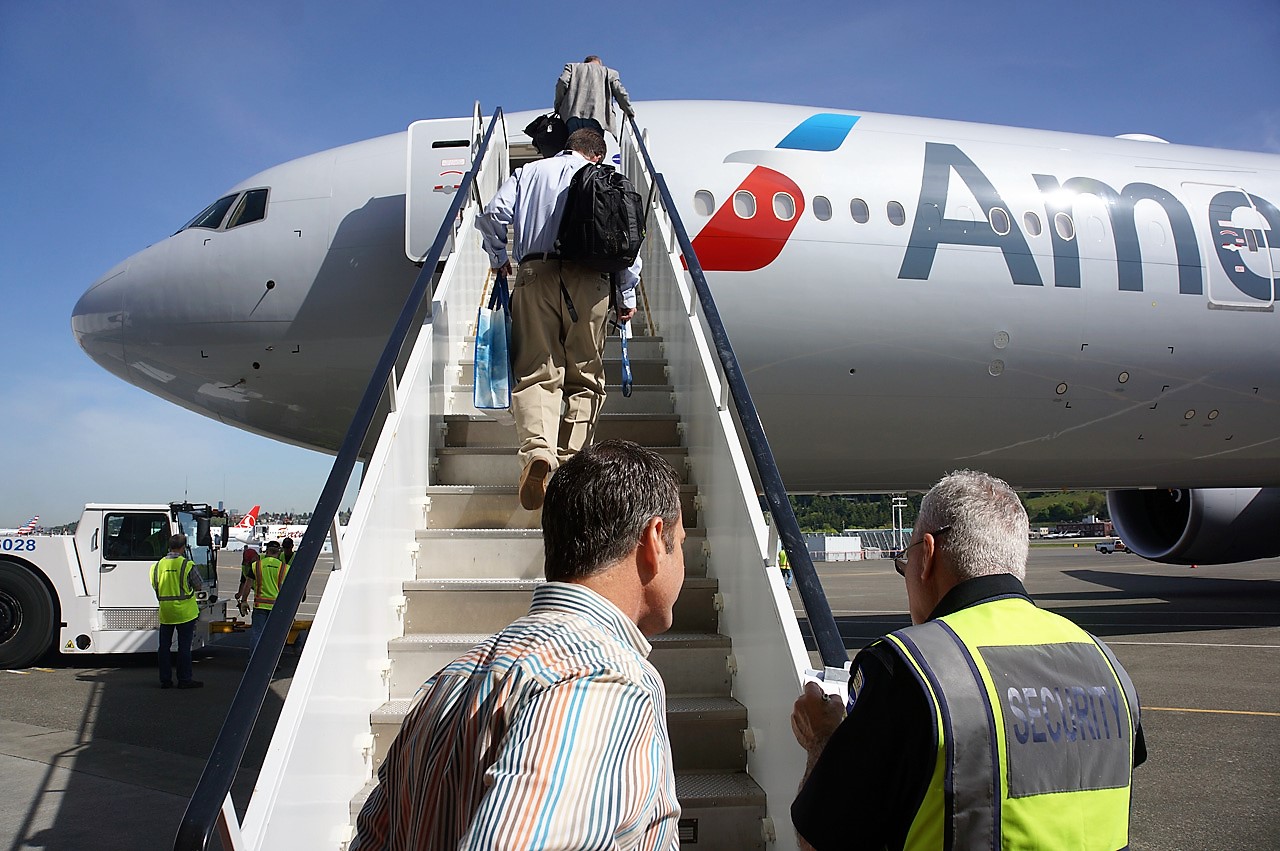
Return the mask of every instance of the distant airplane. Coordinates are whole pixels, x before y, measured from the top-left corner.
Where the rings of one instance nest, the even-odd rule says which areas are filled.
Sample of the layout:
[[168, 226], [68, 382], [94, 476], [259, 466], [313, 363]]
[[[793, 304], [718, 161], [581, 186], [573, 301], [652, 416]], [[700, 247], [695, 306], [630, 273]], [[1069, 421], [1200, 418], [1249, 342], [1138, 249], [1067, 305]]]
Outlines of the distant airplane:
[[29, 535], [34, 533], [38, 526], [40, 515], [35, 514], [27, 523], [20, 527], [5, 529], [0, 529], [0, 535]]
[[233, 526], [227, 526], [227, 534], [223, 546], [235, 549], [240, 547], [232, 547], [232, 543], [237, 543], [242, 547], [253, 541], [262, 540], [257, 533], [257, 521], [260, 510], [260, 505], [254, 505], [252, 509]]
[[[794, 492], [897, 492], [927, 488], [946, 470], [973, 466], [999, 475], [1020, 489], [1103, 488], [1119, 535], [1140, 555], [1159, 561], [1214, 564], [1280, 554], [1280, 481], [1280, 337], [1275, 305], [1280, 235], [1280, 156], [1175, 145], [1145, 135], [1110, 138], [808, 107], [734, 102], [675, 101], [637, 104], [635, 109], [713, 289], [787, 486]], [[335, 450], [416, 274], [414, 227], [433, 234], [451, 199], [452, 181], [407, 198], [408, 160], [454, 170], [470, 167], [472, 119], [417, 123], [412, 145], [406, 132], [363, 141], [270, 168], [234, 187], [173, 235], [131, 256], [92, 285], [73, 310], [73, 331], [84, 350], [109, 371], [174, 403], [259, 434], [318, 449]], [[514, 165], [537, 156], [521, 128], [536, 112], [506, 115]]]

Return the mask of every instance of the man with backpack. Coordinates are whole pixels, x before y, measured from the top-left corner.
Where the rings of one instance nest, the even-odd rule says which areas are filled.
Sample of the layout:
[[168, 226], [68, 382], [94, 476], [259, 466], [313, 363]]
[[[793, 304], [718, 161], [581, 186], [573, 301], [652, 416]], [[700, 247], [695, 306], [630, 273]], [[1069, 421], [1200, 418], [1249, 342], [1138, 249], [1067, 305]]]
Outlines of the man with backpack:
[[[605, 156], [604, 137], [591, 129], [580, 129], [569, 135], [567, 149], [553, 157], [526, 164], [507, 179], [476, 222], [495, 274], [510, 274], [513, 268], [507, 253], [508, 226], [514, 226], [514, 254], [519, 265], [511, 295], [513, 374], [512, 409], [516, 424], [522, 472], [519, 481], [520, 503], [528, 511], [541, 508], [548, 478], [559, 465], [590, 444], [605, 396], [603, 349], [612, 286], [609, 270], [616, 269], [618, 322], [628, 321], [635, 312], [635, 291], [640, 267], [638, 240], [606, 257], [578, 251], [562, 257], [561, 228], [575, 175], [589, 165], [601, 184], [626, 180], [608, 167], [595, 168]], [[573, 206], [582, 213], [591, 205], [585, 202]], [[640, 223], [631, 227], [643, 234]]]

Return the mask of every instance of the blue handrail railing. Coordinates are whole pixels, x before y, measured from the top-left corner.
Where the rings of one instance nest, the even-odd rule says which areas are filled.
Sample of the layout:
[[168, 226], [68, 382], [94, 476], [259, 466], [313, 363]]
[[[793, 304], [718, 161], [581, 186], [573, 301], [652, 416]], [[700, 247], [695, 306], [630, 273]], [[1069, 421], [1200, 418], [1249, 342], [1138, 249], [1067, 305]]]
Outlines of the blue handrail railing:
[[386, 390], [395, 364], [413, 326], [414, 317], [431, 293], [431, 280], [460, 213], [471, 192], [496, 127], [503, 121], [503, 111], [498, 107], [473, 158], [473, 165], [461, 182], [429, 252], [354, 415], [290, 569], [289, 580], [282, 585], [257, 649], [253, 652], [208, 761], [181, 822], [174, 843], [175, 851], [201, 851], [207, 846], [244, 755], [252, 731], [325, 538], [332, 525], [361, 448], [373, 424], [382, 395]]
[[788, 557], [818, 650], [825, 666], [842, 667], [849, 659], [783, 483], [757, 411], [702, 269], [663, 175], [657, 172], [634, 117], [628, 117], [628, 122], [651, 179], [658, 188], [663, 205], [669, 215], [689, 272], [738, 414], [739, 420], [766, 497], [769, 509]]

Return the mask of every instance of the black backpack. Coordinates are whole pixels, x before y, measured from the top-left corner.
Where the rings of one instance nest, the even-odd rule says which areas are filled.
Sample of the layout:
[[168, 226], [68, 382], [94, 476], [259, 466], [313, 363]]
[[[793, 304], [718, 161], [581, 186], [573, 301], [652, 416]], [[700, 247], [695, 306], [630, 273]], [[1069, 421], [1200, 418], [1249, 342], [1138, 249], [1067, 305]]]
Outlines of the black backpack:
[[579, 263], [601, 272], [618, 272], [632, 265], [638, 255], [645, 233], [644, 203], [629, 179], [610, 166], [602, 164], [586, 164], [575, 173], [568, 190], [565, 209], [558, 233], [556, 247], [561, 259]]

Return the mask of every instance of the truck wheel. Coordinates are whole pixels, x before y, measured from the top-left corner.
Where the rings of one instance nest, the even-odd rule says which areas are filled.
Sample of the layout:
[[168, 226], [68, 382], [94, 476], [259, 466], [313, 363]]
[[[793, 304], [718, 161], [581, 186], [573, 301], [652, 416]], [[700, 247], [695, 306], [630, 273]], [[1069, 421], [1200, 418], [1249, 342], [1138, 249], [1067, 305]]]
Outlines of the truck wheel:
[[11, 562], [0, 561], [0, 669], [22, 668], [34, 663], [49, 650], [54, 641], [54, 607], [52, 598], [43, 582], [27, 569]]

